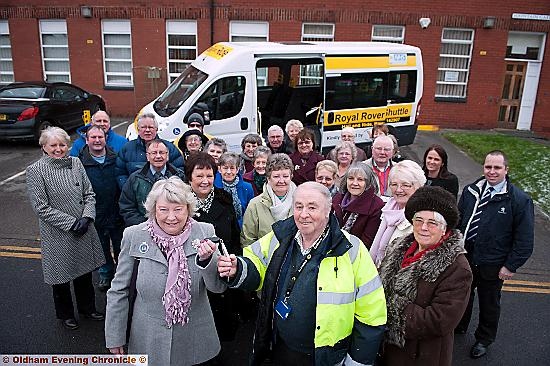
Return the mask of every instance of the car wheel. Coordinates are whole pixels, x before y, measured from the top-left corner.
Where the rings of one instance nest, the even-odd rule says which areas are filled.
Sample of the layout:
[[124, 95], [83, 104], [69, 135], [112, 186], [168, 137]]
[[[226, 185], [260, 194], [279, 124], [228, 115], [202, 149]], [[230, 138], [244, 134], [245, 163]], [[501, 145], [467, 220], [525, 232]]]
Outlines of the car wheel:
[[53, 125], [48, 121], [42, 121], [36, 125], [35, 130], [35, 134], [34, 138], [36, 142], [38, 142], [40, 137], [41, 132], [45, 129]]

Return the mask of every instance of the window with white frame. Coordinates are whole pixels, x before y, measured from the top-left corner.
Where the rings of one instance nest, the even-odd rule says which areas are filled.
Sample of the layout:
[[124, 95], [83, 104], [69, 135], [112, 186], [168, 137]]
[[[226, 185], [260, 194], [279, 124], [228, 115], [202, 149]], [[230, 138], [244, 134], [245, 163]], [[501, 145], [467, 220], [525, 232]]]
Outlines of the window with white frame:
[[[269, 31], [269, 23], [265, 22], [234, 21], [233, 21], [230, 21], [230, 42], [255, 42], [268, 41]], [[267, 85], [267, 68], [257, 68], [257, 86], [263, 86]]]
[[70, 75], [69, 52], [66, 20], [40, 20], [39, 25], [44, 80], [50, 82], [70, 82]]
[[0, 21], [0, 84], [14, 82], [13, 61], [12, 59], [11, 46], [8, 21]]
[[320, 42], [325, 41], [329, 42], [334, 41], [334, 34], [335, 26], [334, 24], [320, 23], [302, 23], [302, 42], [311, 42], [318, 41]]
[[196, 21], [171, 20], [167, 20], [166, 24], [167, 34], [167, 47], [168, 75], [169, 83], [176, 79], [179, 75], [197, 56], [197, 25]]
[[105, 86], [110, 86], [129, 87], [133, 86], [132, 58], [131, 33], [131, 25], [129, 20], [102, 20], [103, 59], [104, 63], [104, 80]]
[[372, 29], [372, 35], [371, 40], [375, 42], [383, 42], [400, 43], [404, 43], [404, 39], [405, 27], [396, 25], [374, 25]]
[[473, 46], [474, 34], [474, 30], [470, 29], [466, 29], [444, 28], [442, 32], [440, 56], [440, 61], [438, 69], [438, 73], [435, 97], [448, 98], [465, 98], [467, 94], [467, 86]]
[[[330, 42], [334, 41], [334, 34], [335, 26], [334, 24], [320, 23], [302, 23], [302, 42]], [[300, 85], [318, 85], [322, 82], [323, 68], [323, 64], [313, 64], [309, 65], [302, 65], [300, 68]]]

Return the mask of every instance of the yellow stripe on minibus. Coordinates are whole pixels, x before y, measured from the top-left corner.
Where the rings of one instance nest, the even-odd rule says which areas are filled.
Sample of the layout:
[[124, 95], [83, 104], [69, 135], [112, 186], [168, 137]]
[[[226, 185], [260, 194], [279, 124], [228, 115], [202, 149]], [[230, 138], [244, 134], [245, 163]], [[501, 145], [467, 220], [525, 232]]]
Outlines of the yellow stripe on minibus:
[[406, 63], [390, 64], [390, 56], [376, 56], [354, 57], [326, 57], [326, 70], [362, 69], [377, 68], [388, 68], [410, 66], [416, 66], [416, 56], [412, 55], [407, 55]]

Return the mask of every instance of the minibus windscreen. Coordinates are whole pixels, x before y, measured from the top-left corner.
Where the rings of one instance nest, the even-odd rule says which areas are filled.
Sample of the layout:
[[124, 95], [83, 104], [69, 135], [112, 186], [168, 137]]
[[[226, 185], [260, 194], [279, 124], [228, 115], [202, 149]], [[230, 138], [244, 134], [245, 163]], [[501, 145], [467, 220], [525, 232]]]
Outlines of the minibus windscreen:
[[191, 65], [189, 65], [180, 75], [159, 97], [153, 105], [154, 110], [159, 116], [166, 117], [172, 115], [199, 86], [207, 79], [208, 75], [201, 71]]

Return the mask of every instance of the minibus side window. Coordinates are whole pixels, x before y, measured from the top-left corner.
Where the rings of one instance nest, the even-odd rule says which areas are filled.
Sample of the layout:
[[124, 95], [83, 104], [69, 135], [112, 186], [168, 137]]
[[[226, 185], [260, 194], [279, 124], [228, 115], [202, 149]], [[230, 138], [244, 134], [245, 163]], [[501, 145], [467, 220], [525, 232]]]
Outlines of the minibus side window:
[[417, 71], [391, 71], [389, 79], [389, 87], [388, 100], [390, 100], [392, 104], [401, 103], [411, 103], [415, 101], [416, 90], [417, 80]]
[[241, 111], [244, 101], [246, 81], [244, 76], [230, 76], [218, 80], [208, 88], [198, 100], [196, 104], [201, 103], [206, 103], [209, 108], [211, 120], [219, 120], [234, 117]]
[[357, 73], [343, 74], [336, 76], [326, 78], [326, 96], [325, 101], [327, 110], [352, 109], [370, 107], [386, 106], [387, 102], [388, 84], [388, 73], [380, 72], [376, 73]]

